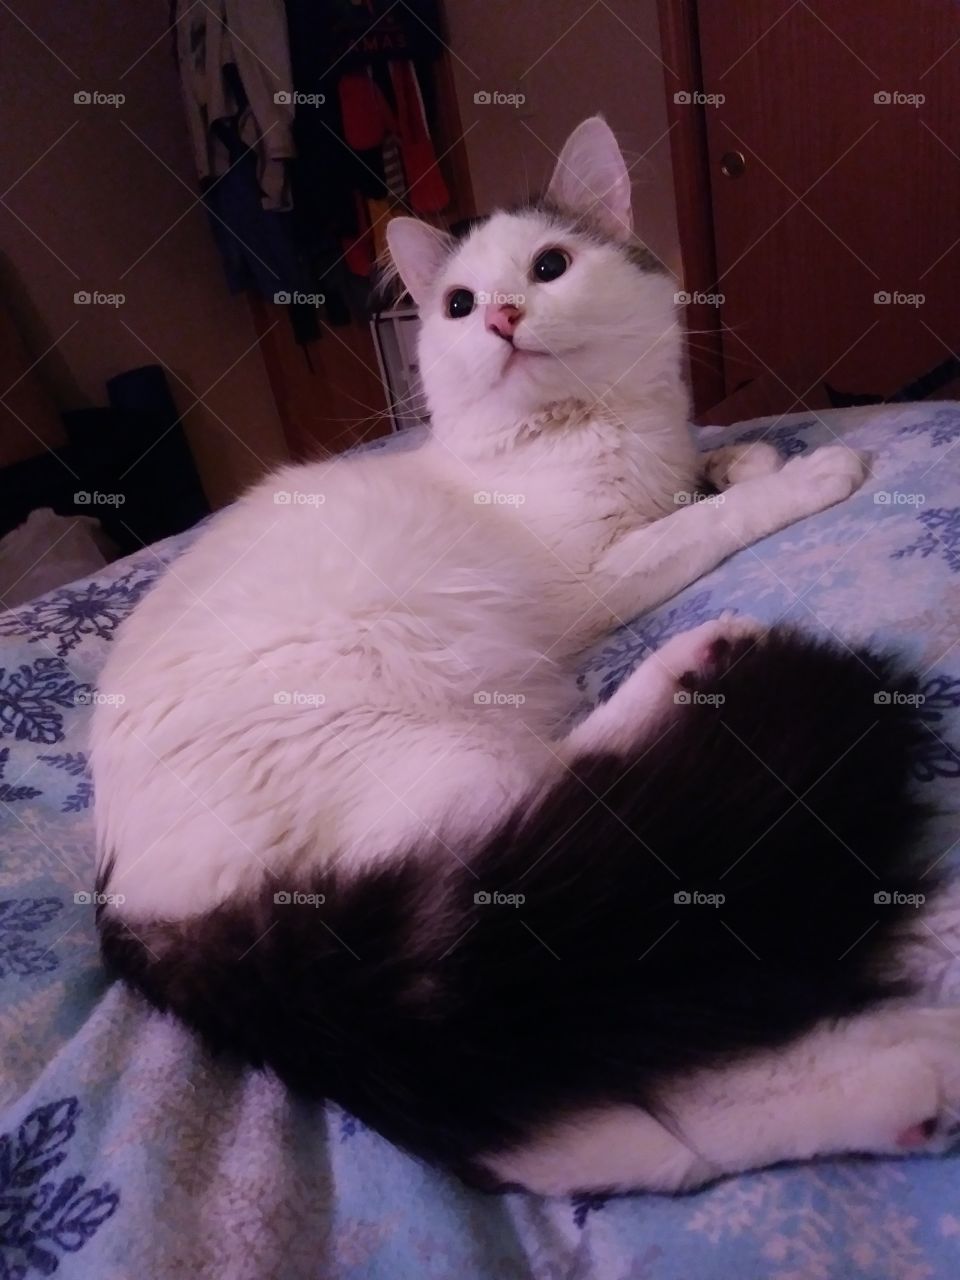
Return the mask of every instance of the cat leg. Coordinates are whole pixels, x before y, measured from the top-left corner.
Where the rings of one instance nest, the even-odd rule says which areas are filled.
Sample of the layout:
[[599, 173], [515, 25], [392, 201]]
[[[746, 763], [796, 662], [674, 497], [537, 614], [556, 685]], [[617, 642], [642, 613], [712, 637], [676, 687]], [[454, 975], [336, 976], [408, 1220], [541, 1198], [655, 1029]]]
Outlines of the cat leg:
[[642, 661], [607, 701], [599, 705], [562, 740], [563, 757], [570, 764], [580, 755], [603, 752], [629, 752], [634, 748], [646, 729], [653, 730], [675, 706], [689, 700], [691, 687], [697, 679], [720, 673], [735, 641], [745, 639], [758, 643], [767, 629], [754, 619], [726, 613], [693, 629], [676, 635]]
[[840, 502], [861, 486], [868, 471], [863, 457], [842, 446], [828, 446], [791, 460], [771, 475], [741, 481], [715, 501], [693, 503], [650, 524], [630, 531], [604, 553], [587, 583], [599, 599], [584, 622], [585, 629], [600, 626], [604, 610], [608, 621], [628, 619], [663, 602], [737, 551], [794, 522]]
[[558, 766], [550, 744], [524, 728], [521, 707], [508, 725], [506, 715], [485, 717], [483, 711], [465, 719], [419, 721], [413, 717], [384, 715], [364, 742], [352, 741], [345, 764], [350, 774], [339, 784], [355, 793], [354, 803], [338, 816], [337, 841], [345, 865], [358, 867], [377, 857], [380, 850], [415, 848], [433, 839], [456, 849], [476, 840], [524, 801]]
[[771, 474], [781, 469], [785, 461], [773, 445], [760, 441], [750, 443], [738, 443], [712, 450], [704, 454], [703, 467], [704, 478], [721, 492], [738, 483]]
[[498, 1179], [547, 1196], [612, 1189], [681, 1192], [719, 1177], [784, 1161], [839, 1154], [939, 1154], [951, 1146], [960, 1127], [960, 1008], [908, 1008], [891, 1005], [837, 1024], [823, 1025], [782, 1050], [764, 1051], [724, 1068], [694, 1073], [663, 1093], [663, 1123], [638, 1108], [620, 1106], [577, 1113], [541, 1130], [528, 1145], [484, 1158], [481, 1164]]

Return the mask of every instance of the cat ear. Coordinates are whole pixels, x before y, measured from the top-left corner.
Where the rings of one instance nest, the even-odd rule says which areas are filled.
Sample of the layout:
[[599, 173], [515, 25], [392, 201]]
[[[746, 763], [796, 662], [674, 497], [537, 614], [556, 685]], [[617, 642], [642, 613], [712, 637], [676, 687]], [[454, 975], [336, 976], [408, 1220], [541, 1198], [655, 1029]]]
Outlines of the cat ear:
[[386, 238], [391, 258], [407, 290], [416, 303], [422, 303], [432, 282], [452, 248], [454, 240], [449, 234], [414, 218], [400, 216], [390, 219], [386, 228]]
[[602, 117], [597, 115], [582, 122], [568, 138], [561, 152], [547, 191], [547, 197], [561, 207], [579, 215], [586, 215], [601, 225], [605, 231], [625, 240], [631, 235], [633, 226], [630, 181], [626, 165], [613, 133]]

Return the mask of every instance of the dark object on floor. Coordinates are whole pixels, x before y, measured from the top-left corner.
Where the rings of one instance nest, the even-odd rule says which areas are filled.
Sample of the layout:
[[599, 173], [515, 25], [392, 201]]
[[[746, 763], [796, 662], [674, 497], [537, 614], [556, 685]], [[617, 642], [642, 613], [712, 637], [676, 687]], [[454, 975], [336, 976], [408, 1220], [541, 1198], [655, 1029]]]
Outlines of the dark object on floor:
[[78, 410], [63, 414], [67, 445], [0, 470], [0, 535], [20, 525], [33, 509], [50, 506], [57, 514], [95, 516], [124, 555], [191, 526], [210, 512], [162, 367], [151, 365], [129, 371], [110, 380], [107, 385], [111, 407]]

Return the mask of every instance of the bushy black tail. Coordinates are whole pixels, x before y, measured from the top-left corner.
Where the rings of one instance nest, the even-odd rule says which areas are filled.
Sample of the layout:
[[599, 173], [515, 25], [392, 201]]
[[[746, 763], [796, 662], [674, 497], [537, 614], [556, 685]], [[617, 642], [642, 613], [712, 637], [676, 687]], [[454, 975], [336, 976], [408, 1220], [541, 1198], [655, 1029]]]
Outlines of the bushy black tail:
[[913, 684], [891, 660], [775, 630], [760, 646], [735, 643], [725, 670], [701, 684], [629, 758], [594, 756], [510, 817], [477, 849], [424, 848], [358, 873], [320, 873], [285, 891], [324, 896], [322, 905], [275, 900], [272, 884], [254, 902], [226, 904], [203, 918], [130, 931], [107, 911], [102, 921], [103, 952], [110, 965], [156, 1004], [180, 1015], [213, 1045], [275, 1069], [292, 1088], [335, 1100], [388, 1137], [425, 1157], [463, 1165], [476, 1155], [521, 1140], [533, 1124], [573, 1107], [618, 1100], [650, 1105], [670, 1073], [787, 1040], [822, 1019], [852, 1013], [898, 989], [892, 963], [898, 939], [934, 886], [916, 852], [922, 815], [910, 792], [911, 756], [924, 732]]

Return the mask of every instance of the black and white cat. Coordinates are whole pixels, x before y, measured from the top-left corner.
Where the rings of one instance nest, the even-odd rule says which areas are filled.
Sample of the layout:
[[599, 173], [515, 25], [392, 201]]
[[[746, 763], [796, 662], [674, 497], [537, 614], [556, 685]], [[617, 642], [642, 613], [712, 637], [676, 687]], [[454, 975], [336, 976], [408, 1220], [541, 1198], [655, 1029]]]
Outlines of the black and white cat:
[[909, 700], [874, 696], [910, 684], [888, 659], [725, 616], [671, 640], [574, 728], [576, 655], [612, 627], [661, 602], [743, 546], [844, 499], [865, 480], [863, 459], [839, 446], [781, 464], [767, 445], [722, 451], [705, 464], [724, 501], [687, 502], [702, 469], [687, 423], [673, 282], [632, 236], [628, 171], [608, 127], [595, 117], [570, 136], [543, 202], [490, 216], [460, 241], [407, 218], [389, 224], [390, 251], [423, 316], [420, 363], [434, 423], [429, 443], [410, 453], [372, 453], [285, 469], [257, 486], [201, 535], [120, 630], [100, 687], [124, 697], [98, 706], [92, 726], [104, 957], [116, 973], [220, 1047], [272, 1068], [295, 1090], [335, 1100], [405, 1148], [477, 1179], [551, 1193], [604, 1188], [678, 1189], [771, 1161], [845, 1151], [942, 1150], [960, 1092], [960, 1012], [897, 1005], [896, 949], [909, 907], [874, 904], [877, 890], [911, 892], [918, 816], [906, 787], [914, 715]]

